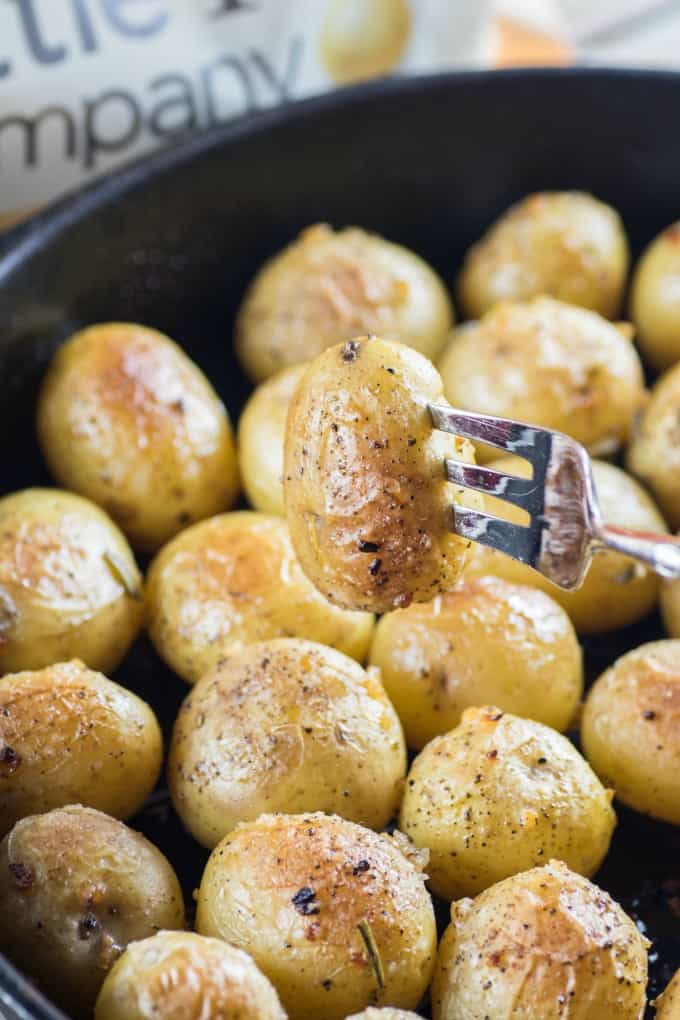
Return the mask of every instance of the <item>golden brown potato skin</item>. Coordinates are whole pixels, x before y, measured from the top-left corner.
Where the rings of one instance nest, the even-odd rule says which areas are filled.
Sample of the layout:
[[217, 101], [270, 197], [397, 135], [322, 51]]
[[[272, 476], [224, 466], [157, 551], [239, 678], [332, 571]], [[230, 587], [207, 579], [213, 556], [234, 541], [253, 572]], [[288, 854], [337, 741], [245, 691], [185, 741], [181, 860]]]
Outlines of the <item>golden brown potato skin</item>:
[[591, 689], [586, 700], [581, 727], [584, 752], [594, 770], [612, 788], [623, 803], [643, 813], [680, 826], [680, 639], [647, 643], [619, 658], [616, 663], [602, 674]]
[[37, 420], [39, 440], [50, 469], [61, 485], [94, 500], [113, 517], [137, 549], [152, 553], [188, 524], [232, 507], [238, 493], [237, 458], [230, 424], [224, 408], [207, 379], [176, 343], [155, 330], [129, 323], [108, 323], [87, 328], [73, 335], [55, 354], [40, 392]]
[[[206, 867], [198, 894], [197, 931], [219, 937], [249, 952], [277, 989], [290, 1020], [340, 1020], [370, 1004], [415, 1009], [430, 981], [436, 949], [434, 911], [419, 868], [410, 855], [408, 841], [400, 842], [331, 815], [309, 814], [305, 815], [265, 815], [256, 821], [242, 824], [215, 848]], [[383, 988], [359, 930], [363, 922], [375, 944], [384, 975]]]
[[593, 312], [546, 297], [538, 297], [526, 302], [504, 302], [490, 311], [474, 326], [456, 331], [438, 363], [447, 400], [456, 408], [514, 419], [562, 431], [588, 447], [593, 454], [615, 451], [629, 436], [633, 419], [645, 399], [643, 372], [637, 351], [620, 329]]
[[504, 710], [536, 720], [563, 732], [576, 714], [583, 687], [582, 653], [569, 617], [551, 598], [534, 588], [523, 585], [512, 585], [498, 578], [490, 577], [469, 580], [432, 600], [384, 615], [376, 627], [369, 661], [380, 670], [382, 681], [403, 725], [409, 747], [420, 750], [429, 740], [458, 726], [464, 709], [481, 703], [492, 703]]
[[300, 639], [281, 639], [256, 643], [226, 657], [215, 670], [204, 676], [185, 699], [175, 724], [168, 762], [168, 780], [176, 812], [198, 841], [211, 848], [241, 821], [254, 820], [265, 812], [301, 813], [313, 810], [336, 814], [375, 829], [383, 828], [394, 817], [400, 802], [406, 770], [406, 749], [399, 719], [381, 684], [378, 670], [365, 671], [352, 659], [328, 647]]
[[459, 727], [431, 741], [410, 766], [399, 825], [417, 847], [430, 849], [428, 870], [432, 891], [448, 900], [477, 893], [504, 878], [538, 864], [554, 855], [582, 874], [593, 875], [606, 855], [616, 822], [610, 794], [567, 738], [535, 721], [519, 718], [491, 706], [465, 709]]
[[331, 346], [364, 333], [378, 334], [404, 342], [431, 358], [438, 356], [453, 322], [453, 308], [442, 281], [427, 264], [413, 252], [355, 227], [337, 231], [322, 223], [304, 230], [297, 240], [264, 265], [251, 284], [240, 309], [236, 327], [236, 351], [248, 375], [258, 382], [290, 365], [309, 361]]
[[287, 1020], [274, 988], [247, 954], [217, 939], [208, 938], [190, 932], [164, 931], [146, 939], [131, 943], [109, 973], [98, 996], [94, 1020]]
[[631, 289], [631, 315], [636, 327], [638, 345], [644, 358], [657, 371], [665, 370], [680, 360], [680, 295], [678, 285], [680, 274], [680, 220], [667, 228], [655, 238], [643, 253], [636, 266]]
[[596, 311], [610, 319], [619, 312], [629, 264], [628, 244], [621, 219], [614, 209], [583, 192], [536, 192], [510, 207], [468, 251], [458, 281], [459, 297], [467, 318], [477, 318], [502, 300], [525, 300], [543, 293], [566, 302]]
[[142, 624], [141, 577], [130, 549], [122, 533], [102, 510], [83, 498], [57, 489], [26, 489], [0, 499], [0, 674], [35, 669], [78, 657], [93, 669], [109, 673], [120, 663]]
[[[574, 592], [567, 592], [557, 587], [541, 574], [527, 566], [487, 547], [474, 545], [465, 573], [466, 578], [490, 575], [539, 588], [547, 593], [566, 610], [578, 632], [582, 634], [600, 633], [626, 626], [641, 619], [655, 608], [660, 586], [659, 578], [650, 570], [621, 554], [609, 550], [594, 556], [582, 587]], [[646, 531], [666, 533], [669, 529], [651, 497], [635, 480], [620, 469], [604, 461], [592, 460], [592, 467], [600, 505], [605, 523]], [[528, 478], [531, 470], [527, 462], [515, 457], [506, 457], [490, 462], [489, 467]], [[487, 511], [518, 523], [525, 523], [520, 510], [491, 496], [486, 500]]]
[[47, 667], [40, 671], [9, 674], [0, 680], [0, 835], [4, 835], [20, 818], [78, 802], [122, 819], [132, 816], [151, 792], [160, 773], [162, 758], [162, 735], [153, 710], [137, 696], [76, 660]]
[[636, 422], [632, 441], [627, 451], [627, 468], [649, 488], [654, 496], [669, 525], [675, 530], [680, 529], [680, 444], [678, 440], [678, 422], [680, 414], [680, 365], [676, 365], [665, 373], [654, 386], [649, 403]]
[[441, 942], [432, 990], [433, 1020], [554, 1020], [642, 1020], [646, 1001], [647, 964], [646, 941], [619, 905], [605, 892], [558, 861], [511, 877], [483, 892], [474, 901], [464, 900], [452, 905], [452, 921]]
[[410, 32], [411, 18], [407, 0], [358, 0], [333, 0], [328, 7], [321, 30], [320, 45], [320, 55], [329, 75], [338, 83], [347, 84], [387, 74], [398, 64], [408, 42]]
[[0, 950], [40, 985], [41, 989], [65, 1010], [79, 1017], [89, 1017], [105, 974], [130, 941], [150, 936], [161, 928], [178, 929], [184, 926], [184, 910], [179, 883], [168, 861], [149, 841], [120, 822], [92, 808], [70, 806], [20, 820], [0, 844]]
[[680, 1020], [680, 970], [678, 970], [662, 995], [655, 1001], [656, 1011], [656, 1020]]
[[346, 612], [324, 599], [304, 574], [293, 551], [287, 523], [279, 517], [246, 511], [221, 515], [187, 529], [160, 552], [149, 570], [146, 594], [147, 624], [152, 641], [162, 658], [189, 683], [194, 683], [217, 664], [224, 656], [250, 643], [285, 636], [308, 637], [362, 661], [368, 652], [375, 620], [370, 614]]
[[457, 489], [444, 478], [445, 457], [475, 462], [471, 443], [433, 429], [427, 403], [444, 401], [439, 376], [431, 363], [407, 346], [366, 336], [335, 346], [318, 357], [308, 368], [293, 397], [286, 429], [284, 492], [292, 540], [304, 571], [328, 599], [347, 608], [383, 612], [427, 599], [453, 586], [461, 573], [470, 544], [451, 532], [453, 499], [470, 506], [482, 506], [478, 495]]
[[285, 516], [283, 481], [284, 442], [287, 414], [295, 388], [305, 371], [305, 363], [282, 370], [257, 387], [243, 410], [238, 427], [238, 456], [244, 491], [251, 506], [259, 511]]

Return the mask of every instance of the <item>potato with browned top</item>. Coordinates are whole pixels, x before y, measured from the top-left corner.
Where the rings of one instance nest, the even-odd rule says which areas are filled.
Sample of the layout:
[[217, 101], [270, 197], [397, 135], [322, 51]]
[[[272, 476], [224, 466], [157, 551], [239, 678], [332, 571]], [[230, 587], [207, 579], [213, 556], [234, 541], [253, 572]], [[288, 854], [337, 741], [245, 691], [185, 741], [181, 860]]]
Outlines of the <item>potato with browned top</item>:
[[637, 330], [637, 341], [643, 356], [655, 370], [662, 371], [680, 361], [680, 220], [660, 233], [645, 250], [636, 266], [631, 289], [631, 314]]
[[656, 1020], [680, 1020], [680, 970], [678, 970], [661, 996], [656, 1000], [654, 1004], [656, 1008]]
[[111, 323], [94, 326], [73, 335], [56, 353], [46, 376], [38, 401], [38, 436], [51, 471], [62, 485], [94, 500], [114, 518], [135, 547], [151, 553], [188, 524], [230, 508], [238, 495], [237, 459], [230, 423], [224, 408], [208, 380], [177, 344], [155, 330], [129, 323]]
[[297, 388], [289, 412], [286, 433], [284, 490], [292, 540], [304, 572], [328, 599], [344, 607], [382, 612], [427, 599], [453, 586], [463, 569], [470, 543], [453, 533], [452, 506], [454, 501], [480, 508], [481, 497], [446, 482], [444, 464], [446, 457], [475, 462], [470, 442], [433, 429], [428, 403], [443, 403], [441, 381], [434, 367], [422, 355], [401, 344], [365, 337], [337, 345], [311, 363]]
[[633, 437], [627, 452], [627, 468], [649, 488], [672, 529], [680, 529], [680, 365], [676, 365], [665, 373], [655, 384], [647, 407], [636, 422]]
[[0, 681], [0, 836], [9, 830], [20, 818], [74, 803], [84, 804], [125, 820], [136, 812], [152, 790], [160, 772], [162, 759], [162, 735], [152, 708], [133, 693], [84, 666], [80, 661], [52, 665], [40, 671], [6, 675]]

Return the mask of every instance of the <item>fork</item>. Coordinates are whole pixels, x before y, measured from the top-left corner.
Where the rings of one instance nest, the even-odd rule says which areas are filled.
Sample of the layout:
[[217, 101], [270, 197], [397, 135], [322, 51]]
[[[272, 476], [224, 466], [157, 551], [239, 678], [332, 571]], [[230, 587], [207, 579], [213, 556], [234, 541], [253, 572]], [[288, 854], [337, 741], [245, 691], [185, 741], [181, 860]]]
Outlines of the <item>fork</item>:
[[604, 524], [600, 511], [588, 453], [582, 445], [562, 433], [510, 420], [457, 410], [448, 406], [429, 404], [429, 410], [435, 428], [512, 453], [528, 461], [533, 469], [533, 478], [526, 479], [484, 467], [447, 459], [445, 463], [446, 478], [455, 484], [511, 503], [528, 513], [530, 520], [528, 526], [512, 523], [487, 513], [454, 505], [454, 530], [458, 535], [498, 550], [534, 568], [564, 590], [575, 590], [582, 584], [593, 555], [608, 549], [616, 550], [646, 564], [660, 576], [680, 579], [680, 538], [631, 530]]

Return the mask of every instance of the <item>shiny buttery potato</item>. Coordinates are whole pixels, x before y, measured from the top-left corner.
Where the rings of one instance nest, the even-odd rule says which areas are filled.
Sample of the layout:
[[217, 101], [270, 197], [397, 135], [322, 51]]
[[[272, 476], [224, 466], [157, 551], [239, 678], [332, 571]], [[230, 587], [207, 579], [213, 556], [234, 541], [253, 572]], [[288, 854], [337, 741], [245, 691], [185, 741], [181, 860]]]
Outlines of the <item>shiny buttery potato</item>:
[[130, 944], [108, 974], [97, 999], [94, 1020], [229, 1020], [287, 1020], [275, 990], [248, 955], [220, 940], [204, 937], [191, 932], [163, 931], [151, 937]]
[[20, 820], [0, 844], [0, 950], [40, 985], [41, 989], [65, 1010], [79, 1017], [89, 1017], [105, 974], [130, 941], [148, 937], [162, 928], [178, 929], [184, 926], [184, 910], [179, 883], [168, 861], [150, 842], [120, 822], [96, 810], [79, 806], [70, 806]]
[[[622, 554], [608, 550], [597, 554], [593, 559], [582, 587], [574, 592], [567, 592], [557, 587], [540, 573], [502, 553], [480, 545], [475, 545], [465, 572], [466, 578], [494, 575], [511, 582], [527, 584], [545, 591], [566, 610], [578, 632], [584, 634], [599, 633], [626, 626], [641, 619], [656, 606], [659, 590], [659, 579], [652, 571]], [[593, 460], [592, 465], [598, 497], [604, 520], [609, 524], [665, 534], [668, 529], [654, 502], [643, 488], [622, 470], [603, 461]], [[532, 470], [526, 461], [513, 457], [506, 457], [490, 463], [491, 468], [529, 478]], [[517, 523], [524, 523], [521, 510], [490, 496], [485, 502], [488, 511]]]
[[355, 227], [336, 232], [323, 223], [306, 229], [294, 242], [264, 265], [253, 281], [242, 303], [236, 326], [236, 350], [247, 373], [258, 382], [290, 365], [308, 361], [330, 347], [364, 333], [374, 333], [405, 342], [431, 359], [439, 355], [453, 321], [453, 310], [445, 286], [431, 268], [413, 252]]
[[320, 55], [329, 74], [336, 82], [346, 84], [380, 76], [389, 73], [398, 63], [408, 43], [411, 19], [407, 0], [331, 0], [323, 22], [320, 40]]
[[645, 359], [655, 369], [660, 371], [670, 367], [680, 360], [680, 220], [658, 235], [645, 251], [637, 264], [633, 278], [631, 292], [631, 315], [636, 327], [638, 345]]
[[452, 532], [452, 505], [455, 500], [479, 508], [482, 497], [456, 488], [445, 480], [444, 458], [475, 460], [470, 442], [433, 429], [427, 402], [443, 402], [441, 382], [435, 369], [422, 355], [401, 344], [365, 337], [332, 347], [311, 363], [294, 394], [286, 427], [284, 491], [292, 541], [304, 571], [328, 599], [343, 607], [381, 612], [429, 599], [454, 585], [464, 565], [470, 543]]
[[605, 789], [582, 756], [566, 738], [542, 724], [501, 712], [496, 707], [466, 708], [459, 726], [444, 736], [434, 738], [416, 758], [409, 772], [399, 825], [417, 847], [430, 850], [428, 871], [432, 890], [447, 900], [477, 893], [500, 880], [556, 856], [580, 873], [590, 876], [598, 869], [609, 847], [616, 820], [611, 804], [611, 792]]
[[654, 387], [648, 405], [636, 421], [632, 441], [627, 452], [627, 468], [650, 488], [666, 519], [673, 529], [680, 529], [680, 364], [664, 373]]
[[452, 906], [452, 922], [441, 941], [432, 992], [433, 1020], [554, 1020], [642, 1020], [646, 1002], [647, 942], [619, 905], [605, 892], [557, 860], [514, 876], [482, 892], [474, 901], [465, 899]]
[[334, 816], [311, 814], [303, 815], [263, 815], [257, 821], [241, 824], [214, 849], [205, 870], [198, 895], [197, 928], [203, 934], [219, 937], [248, 951], [276, 988], [291, 1020], [339, 1020], [370, 1004], [415, 1009], [430, 981], [436, 949], [436, 933], [433, 909], [418, 862], [405, 838], [390, 838]]
[[125, 820], [136, 812], [152, 790], [160, 772], [162, 759], [162, 735], [153, 710], [133, 693], [84, 666], [82, 662], [76, 661], [49, 666], [39, 671], [10, 674], [0, 680], [0, 837], [21, 818], [78, 802]]
[[38, 434], [47, 463], [60, 484], [99, 503], [121, 527], [135, 547], [151, 553], [188, 524], [230, 508], [238, 493], [237, 459], [229, 419], [217, 395], [201, 371], [173, 341], [157, 331], [133, 324], [107, 323], [77, 332], [57, 351], [46, 376], [38, 402]]
[[286, 636], [306, 637], [335, 648], [360, 661], [366, 657], [375, 621], [371, 614], [347, 612], [327, 602], [306, 577], [294, 554], [286, 522], [279, 517], [244, 511], [219, 516], [197, 524], [172, 540], [157, 556], [148, 573], [147, 596], [148, 627], [153, 642], [161, 657], [183, 678], [193, 684], [226, 655], [256, 641]]
[[230, 655], [201, 679], [185, 700], [175, 724], [168, 763], [168, 780], [175, 809], [196, 840], [211, 848], [241, 821], [253, 820], [265, 812], [301, 813], [309, 810], [333, 813], [378, 830], [394, 817], [400, 802], [406, 770], [406, 751], [399, 719], [386, 695], [376, 670], [365, 671], [353, 659], [325, 646], [299, 639], [281, 639], [256, 643]]
[[615, 451], [629, 436], [633, 419], [645, 399], [643, 373], [639, 357], [627, 334], [595, 313], [543, 296], [524, 302], [504, 302], [484, 315], [474, 326], [455, 332], [438, 363], [447, 400], [454, 406], [466, 410], [519, 420], [564, 432], [585, 445], [594, 454]]
[[126, 539], [106, 514], [91, 502], [75, 495], [53, 489], [28, 489], [0, 498], [0, 673], [37, 669], [78, 657], [93, 669], [109, 673], [119, 664], [140, 629], [142, 619], [141, 578]]
[[276, 374], [257, 387], [244, 409], [238, 424], [238, 456], [244, 490], [250, 504], [257, 510], [284, 516], [283, 468], [285, 429], [288, 410], [295, 389], [305, 370], [305, 364], [291, 366]]
[[680, 639], [647, 643], [624, 655], [597, 680], [586, 699], [581, 728], [584, 753], [597, 774], [614, 789], [618, 798], [632, 808], [675, 825], [680, 825]]
[[543, 294], [596, 311], [612, 319], [619, 311], [629, 263], [628, 244], [621, 219], [614, 209], [586, 193], [574, 191], [534, 193], [510, 207], [468, 251], [458, 281], [458, 293], [467, 318], [478, 318], [501, 300], [523, 300]]
[[401, 720], [409, 747], [421, 749], [428, 741], [458, 725], [464, 708], [484, 703], [492, 703], [504, 709], [564, 731], [575, 716], [583, 688], [582, 653], [568, 615], [546, 594], [524, 585], [512, 585], [498, 578], [472, 579], [428, 603], [422, 603], [384, 615], [377, 624], [369, 659], [380, 671], [383, 684]]
[[680, 970], [678, 970], [662, 995], [655, 1001], [656, 1011], [656, 1020], [680, 1020]]

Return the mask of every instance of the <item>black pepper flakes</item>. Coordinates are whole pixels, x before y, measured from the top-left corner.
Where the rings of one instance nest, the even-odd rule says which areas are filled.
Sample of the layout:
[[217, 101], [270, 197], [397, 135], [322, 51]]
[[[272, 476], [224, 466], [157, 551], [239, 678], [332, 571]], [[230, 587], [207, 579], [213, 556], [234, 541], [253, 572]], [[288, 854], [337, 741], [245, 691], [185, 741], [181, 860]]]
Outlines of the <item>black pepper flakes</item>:
[[370, 864], [368, 860], [363, 859], [354, 866], [352, 870], [352, 875], [356, 876], [369, 870]]
[[371, 576], [375, 577], [379, 573], [381, 566], [382, 562], [380, 558], [376, 558], [369, 564], [369, 572]]
[[9, 869], [14, 879], [16, 886], [21, 889], [28, 889], [33, 885], [35, 878], [34, 874], [31, 868], [20, 862], [13, 862], [9, 864]]
[[358, 548], [360, 552], [365, 553], [374, 553], [379, 551], [380, 547], [380, 543], [371, 541], [360, 540], [358, 543]]
[[100, 925], [96, 917], [91, 913], [86, 913], [81, 919], [78, 924], [78, 935], [81, 940], [88, 940], [92, 934], [98, 932]]
[[304, 916], [314, 915], [320, 913], [320, 906], [316, 901], [316, 893], [309, 886], [302, 887], [293, 897], [291, 901], [298, 913]]
[[357, 360], [360, 350], [360, 342], [355, 340], [353, 341], [348, 341], [343, 344], [341, 355], [343, 362], [353, 362]]
[[4, 746], [0, 752], [0, 767], [4, 773], [10, 775], [14, 773], [21, 763], [21, 757], [19, 753], [9, 746]]
[[651, 720], [655, 719], [657, 715], [656, 711], [650, 709], [643, 711], [642, 716], [645, 720]]

